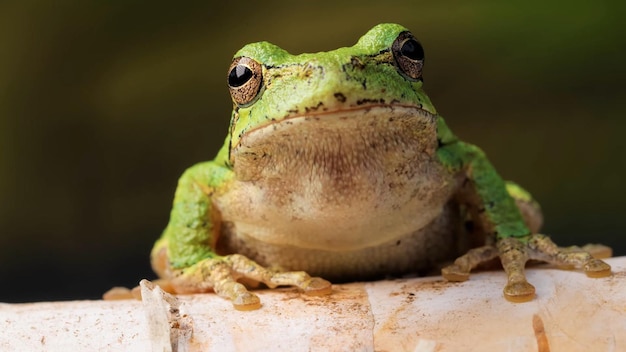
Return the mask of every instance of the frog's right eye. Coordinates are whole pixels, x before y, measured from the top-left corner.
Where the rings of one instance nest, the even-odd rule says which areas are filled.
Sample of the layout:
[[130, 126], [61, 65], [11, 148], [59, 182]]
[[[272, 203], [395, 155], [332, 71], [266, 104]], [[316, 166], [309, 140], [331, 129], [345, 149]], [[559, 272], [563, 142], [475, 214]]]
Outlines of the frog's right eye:
[[231, 96], [234, 102], [240, 106], [252, 103], [258, 96], [262, 86], [263, 81], [262, 76], [262, 66], [256, 61], [247, 57], [239, 57], [234, 59], [230, 67], [228, 75], [228, 83]]

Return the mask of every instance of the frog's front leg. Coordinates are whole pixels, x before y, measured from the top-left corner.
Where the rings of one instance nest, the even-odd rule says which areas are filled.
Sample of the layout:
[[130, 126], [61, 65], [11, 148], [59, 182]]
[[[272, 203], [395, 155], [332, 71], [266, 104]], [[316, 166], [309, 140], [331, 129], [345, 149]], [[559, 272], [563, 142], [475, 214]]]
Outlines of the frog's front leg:
[[526, 224], [514, 199], [509, 193], [505, 184], [479, 148], [459, 141], [455, 141], [441, 148], [440, 155], [447, 166], [465, 172], [468, 180], [462, 191], [462, 202], [469, 206], [471, 213], [487, 236], [487, 242], [485, 246], [473, 249], [456, 260], [454, 264], [443, 269], [441, 274], [450, 281], [463, 281], [468, 278], [470, 270], [479, 264], [499, 256], [509, 281], [504, 289], [504, 294], [507, 299], [514, 302], [522, 302], [530, 300], [535, 296], [535, 288], [526, 280], [524, 269], [526, 262], [531, 259], [544, 261], [562, 266], [572, 266], [583, 269], [589, 277], [601, 277], [610, 275], [611, 269], [609, 265], [580, 248], [560, 248], [546, 236], [533, 233]]
[[301, 271], [293, 272], [281, 272], [268, 269], [242, 255], [234, 254], [232, 255], [220, 256], [203, 260], [185, 269], [173, 271], [169, 282], [176, 293], [197, 293], [212, 290], [218, 295], [231, 301], [234, 307], [239, 310], [251, 310], [258, 309], [261, 305], [259, 297], [250, 291], [238, 280], [243, 279], [247, 281], [252, 280], [258, 282], [262, 282], [272, 289], [278, 286], [295, 286], [310, 295], [325, 295], [331, 292], [331, 283], [323, 279], [309, 276], [306, 272]]
[[304, 272], [278, 272], [267, 269], [242, 255], [235, 254], [221, 256], [214, 252], [215, 243], [219, 234], [221, 221], [217, 210], [211, 199], [218, 192], [226, 192], [233, 172], [228, 168], [215, 161], [195, 165], [186, 171], [180, 179], [176, 192], [169, 223], [161, 238], [154, 246], [151, 256], [153, 269], [163, 280], [164, 286], [169, 286], [174, 293], [198, 293], [213, 290], [220, 296], [231, 300], [235, 308], [243, 311], [260, 308], [260, 300], [255, 294], [248, 291], [245, 286], [236, 280], [249, 279], [264, 283], [271, 288], [282, 285], [296, 286], [309, 294], [329, 294], [332, 286], [328, 281], [318, 278], [313, 278]]

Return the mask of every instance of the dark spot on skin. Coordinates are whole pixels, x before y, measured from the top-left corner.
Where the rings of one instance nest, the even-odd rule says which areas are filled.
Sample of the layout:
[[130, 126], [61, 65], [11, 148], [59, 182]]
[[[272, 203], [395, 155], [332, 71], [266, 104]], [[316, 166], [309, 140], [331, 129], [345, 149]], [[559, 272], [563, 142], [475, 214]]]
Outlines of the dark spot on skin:
[[363, 69], [365, 66], [363, 62], [357, 57], [353, 56], [351, 59], [351, 65], [356, 69]]
[[321, 106], [322, 108], [324, 104], [321, 102], [317, 102], [319, 103], [315, 106], [309, 107], [305, 107], [305, 112], [309, 112], [318, 110]]
[[363, 79], [362, 84], [363, 89], [366, 90], [367, 90], [367, 79]]
[[486, 208], [491, 209], [495, 206], [495, 204], [492, 200], [490, 203], [489, 201], [486, 205]]
[[396, 242], [396, 246], [400, 246], [401, 244], [401, 240], [399, 240]]
[[[232, 145], [232, 138], [229, 139], [228, 152], [228, 159], [229, 161], [231, 157]], [[228, 163], [224, 163], [226, 164]], [[227, 166], [229, 165], [225, 165]]]
[[384, 99], [359, 99], [361, 100], [357, 100], [356, 104], [359, 105], [367, 104], [368, 103], [372, 103], [377, 104], [379, 103], [384, 104]]
[[290, 114], [296, 114], [300, 111], [297, 109], [290, 109], [286, 111]]
[[474, 222], [472, 221], [465, 221], [464, 226], [466, 231], [471, 233], [472, 232], [474, 231]]
[[346, 101], [346, 96], [339, 92], [338, 93], [334, 93], [334, 97], [339, 101], [343, 103], [344, 102]]

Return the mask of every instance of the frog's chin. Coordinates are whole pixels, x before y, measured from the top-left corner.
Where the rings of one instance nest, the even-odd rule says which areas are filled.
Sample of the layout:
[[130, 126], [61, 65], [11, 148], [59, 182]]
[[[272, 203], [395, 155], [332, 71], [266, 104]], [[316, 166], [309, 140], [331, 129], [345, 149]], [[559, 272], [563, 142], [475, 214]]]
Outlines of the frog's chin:
[[378, 245], [406, 235], [409, 229], [414, 230], [424, 227], [436, 217], [447, 200], [436, 193], [445, 188], [441, 183], [446, 182], [435, 156], [437, 145], [437, 125], [435, 116], [416, 107], [383, 105], [300, 116], [280, 121], [247, 133], [231, 154], [235, 175], [223, 215], [224, 219], [245, 228], [248, 234], [262, 241], [305, 248], [333, 248], [339, 250], [351, 250]]

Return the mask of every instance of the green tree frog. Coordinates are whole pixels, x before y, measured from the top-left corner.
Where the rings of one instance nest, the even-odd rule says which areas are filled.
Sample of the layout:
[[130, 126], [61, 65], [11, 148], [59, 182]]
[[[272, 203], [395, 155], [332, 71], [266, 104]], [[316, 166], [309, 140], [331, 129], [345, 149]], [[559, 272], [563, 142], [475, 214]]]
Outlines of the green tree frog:
[[516, 303], [533, 299], [536, 290], [525, 278], [524, 265], [530, 259], [582, 268], [590, 277], [610, 276], [610, 266], [583, 250], [557, 247], [549, 238], [538, 233], [541, 222], [541, 210], [530, 194], [515, 184], [503, 181], [480, 148], [456, 138], [423, 90], [424, 48], [406, 28], [396, 24], [380, 24], [371, 29], [353, 46], [326, 52], [292, 55], [271, 43], [261, 42], [246, 45], [235, 54], [227, 78], [233, 105], [230, 126], [224, 144], [213, 160], [190, 167], [179, 180], [168, 225], [151, 253], [153, 267], [175, 293], [216, 292], [241, 310], [260, 308], [260, 299], [240, 282], [245, 281], [261, 282], [272, 288], [281, 285], [295, 286], [310, 294], [330, 294], [330, 281], [363, 280], [423, 271], [447, 260], [451, 265], [442, 268], [443, 277], [451, 281], [466, 281], [471, 269], [498, 256], [508, 277], [503, 296]]

